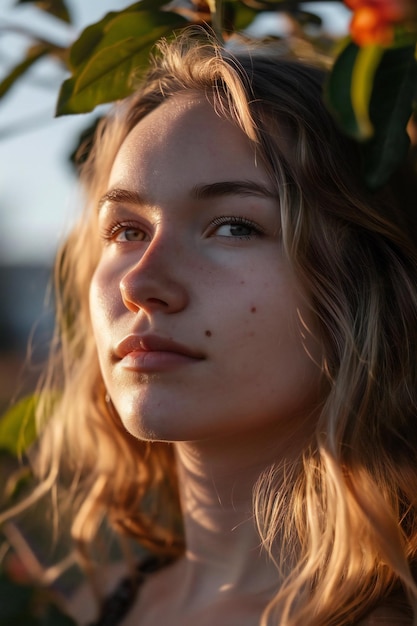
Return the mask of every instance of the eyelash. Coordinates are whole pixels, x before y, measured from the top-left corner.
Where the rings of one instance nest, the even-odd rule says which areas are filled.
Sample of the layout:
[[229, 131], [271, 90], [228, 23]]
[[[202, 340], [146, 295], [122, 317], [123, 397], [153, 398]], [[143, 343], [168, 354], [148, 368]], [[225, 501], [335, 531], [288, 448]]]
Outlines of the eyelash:
[[129, 221], [125, 222], [116, 222], [112, 223], [107, 227], [104, 228], [101, 234], [102, 239], [106, 242], [112, 242], [116, 236], [124, 230], [132, 229], [137, 230], [142, 230], [136, 223]]
[[[246, 226], [254, 231], [254, 235], [246, 235], [230, 237], [236, 239], [249, 239], [252, 237], [260, 237], [266, 232], [256, 223], [244, 217], [230, 216], [220, 216], [213, 219], [210, 226], [214, 227], [231, 224], [232, 225], [238, 225]], [[117, 235], [123, 231], [131, 229], [138, 230], [142, 230], [135, 222], [131, 221], [121, 222], [117, 221], [104, 228], [101, 237], [105, 243], [109, 243], [113, 241]]]
[[214, 226], [228, 225], [229, 224], [234, 225], [238, 225], [246, 226], [254, 231], [254, 235], [245, 235], [233, 237], [236, 239], [251, 239], [252, 236], [259, 237], [265, 234], [265, 230], [256, 223], [248, 219], [243, 217], [231, 216], [221, 216], [213, 219], [211, 225]]

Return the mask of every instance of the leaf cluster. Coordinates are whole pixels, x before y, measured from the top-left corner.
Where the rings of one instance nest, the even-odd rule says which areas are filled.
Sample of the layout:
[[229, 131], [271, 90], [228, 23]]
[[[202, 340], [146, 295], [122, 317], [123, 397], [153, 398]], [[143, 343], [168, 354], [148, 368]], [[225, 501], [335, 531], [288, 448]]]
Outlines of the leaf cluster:
[[[45, 56], [52, 56], [59, 59], [71, 76], [62, 83], [57, 104], [57, 115], [64, 115], [89, 112], [99, 105], [126, 97], [131, 93], [146, 70], [150, 51], [159, 38], [167, 37], [191, 24], [210, 24], [221, 41], [247, 27], [260, 12], [285, 12], [297, 26], [293, 31], [310, 41], [306, 27], [321, 23], [318, 16], [301, 10], [298, 0], [177, 0], [168, 4], [166, 0], [140, 0], [123, 9], [110, 12], [97, 22], [88, 26], [67, 50], [50, 41], [40, 40], [29, 46], [25, 58], [0, 82], [0, 99], [36, 63]], [[410, 28], [388, 48], [376, 45], [360, 48], [348, 38], [336, 53], [325, 95], [330, 109], [343, 130], [363, 144], [364, 177], [369, 187], [374, 189], [384, 184], [404, 159], [409, 146], [406, 128], [417, 99], [417, 76], [415, 51], [417, 36], [417, 25], [414, 33]], [[31, 2], [64, 22], [71, 22], [70, 13], [63, 0], [19, 0], [18, 4]]]
[[[50, 586], [44, 584], [33, 572], [33, 553], [25, 540], [20, 540], [17, 552], [13, 546], [7, 528], [11, 525], [6, 522], [0, 529], [0, 624], [10, 626], [75, 626], [75, 622], [61, 610], [59, 597]], [[30, 395], [11, 407], [0, 419], [0, 473], [3, 477], [0, 496], [1, 509], [6, 509], [11, 506], [33, 487], [32, 473], [25, 459], [25, 454], [36, 439], [35, 411], [38, 400], [37, 395]], [[13, 535], [22, 536], [15, 527]]]
[[[0, 99], [41, 59], [48, 56], [58, 59], [70, 76], [62, 83], [57, 102], [57, 116], [89, 112], [99, 105], [121, 99], [132, 93], [146, 70], [150, 51], [158, 39], [170, 36], [191, 24], [210, 25], [222, 42], [245, 29], [259, 13], [284, 12], [293, 24], [293, 33], [296, 38], [302, 38], [321, 55], [324, 41], [307, 34], [311, 26], [320, 24], [320, 18], [316, 14], [301, 9], [298, 0], [175, 0], [169, 3], [165, 0], [142, 0], [119, 10], [110, 12], [97, 22], [88, 26], [68, 48], [61, 47], [52, 42], [37, 38], [29, 45], [25, 56], [0, 83]], [[409, 147], [409, 141], [406, 129], [417, 100], [417, 68], [416, 55], [417, 25], [407, 24], [407, 29], [402, 29], [391, 47], [371, 45], [360, 48], [348, 37], [333, 54], [334, 59], [325, 95], [329, 108], [343, 130], [362, 143], [364, 178], [371, 190], [382, 186], [405, 158]], [[72, 18], [64, 0], [19, 0], [18, 4], [31, 3], [62, 21], [70, 23]]]

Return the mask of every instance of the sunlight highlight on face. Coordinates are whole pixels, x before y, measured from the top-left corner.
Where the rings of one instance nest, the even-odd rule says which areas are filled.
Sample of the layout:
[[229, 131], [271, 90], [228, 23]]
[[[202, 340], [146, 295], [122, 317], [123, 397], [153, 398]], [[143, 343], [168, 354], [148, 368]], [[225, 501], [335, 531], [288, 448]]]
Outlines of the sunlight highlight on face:
[[278, 201], [267, 172], [255, 158], [254, 148], [245, 135], [230, 122], [217, 116], [207, 102], [188, 102], [176, 96], [158, 107], [133, 128], [116, 157], [106, 193], [99, 207], [99, 228], [102, 241], [101, 257], [91, 284], [90, 299], [91, 314], [104, 382], [126, 428], [139, 438], [171, 441], [209, 439], [296, 423], [312, 412], [320, 396], [320, 349], [311, 332], [315, 325], [305, 297], [290, 268], [281, 246]]

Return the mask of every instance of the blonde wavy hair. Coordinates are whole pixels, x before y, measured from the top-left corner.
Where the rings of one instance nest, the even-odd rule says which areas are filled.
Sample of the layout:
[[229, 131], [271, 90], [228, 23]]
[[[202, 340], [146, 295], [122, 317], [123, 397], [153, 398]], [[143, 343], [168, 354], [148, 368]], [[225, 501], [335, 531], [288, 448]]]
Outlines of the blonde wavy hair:
[[[187, 90], [202, 93], [218, 112], [243, 130], [263, 160], [280, 201], [284, 247], [298, 277], [310, 295], [323, 347], [323, 370], [329, 389], [313, 436], [299, 461], [287, 468], [285, 484], [276, 480], [283, 467], [273, 467], [260, 477], [254, 492], [254, 515], [264, 547], [280, 568], [289, 557], [297, 564], [272, 602], [266, 607], [261, 623], [285, 626], [340, 626], [353, 623], [398, 587], [404, 588], [414, 606], [417, 590], [412, 573], [417, 559], [417, 427], [416, 420], [417, 272], [416, 251], [401, 210], [383, 194], [370, 194], [362, 186], [359, 149], [338, 131], [322, 101], [323, 71], [299, 62], [274, 57], [272, 49], [230, 54], [207, 38], [190, 33], [160, 45], [146, 79], [133, 96], [116, 105], [97, 131], [95, 142], [82, 171], [87, 208], [60, 253], [56, 267], [57, 330], [39, 412], [43, 429], [37, 462], [43, 490], [53, 488], [63, 470], [70, 472], [77, 495], [72, 534], [85, 555], [94, 544], [100, 524], [106, 518], [118, 536], [130, 535], [153, 552], [181, 555], [183, 544], [174, 457], [170, 444], [141, 442], [127, 433], [106, 398], [91, 327], [88, 300], [89, 284], [100, 254], [96, 220], [97, 202], [104, 192], [116, 153], [132, 128], [163, 101]], [[60, 401], [50, 401], [52, 389], [60, 391]], [[284, 536], [282, 552], [277, 547], [276, 536]]]

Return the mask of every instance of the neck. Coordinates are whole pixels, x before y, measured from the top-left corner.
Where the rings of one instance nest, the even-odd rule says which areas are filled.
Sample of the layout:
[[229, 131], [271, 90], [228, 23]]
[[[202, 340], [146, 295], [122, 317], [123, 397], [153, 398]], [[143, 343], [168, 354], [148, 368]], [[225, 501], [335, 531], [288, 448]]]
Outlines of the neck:
[[299, 448], [295, 436], [291, 440], [274, 435], [269, 428], [268, 433], [251, 433], [246, 436], [239, 434], [239, 438], [200, 442], [183, 442], [175, 444], [178, 467], [181, 501], [184, 519], [186, 544], [186, 559], [193, 572], [193, 581], [199, 574], [202, 579], [211, 580], [216, 587], [250, 594], [270, 593], [279, 586], [279, 574], [272, 560], [261, 547], [261, 542], [253, 512], [253, 490], [260, 476], [274, 466], [274, 479], [278, 484], [284, 477], [284, 466], [299, 456]]

